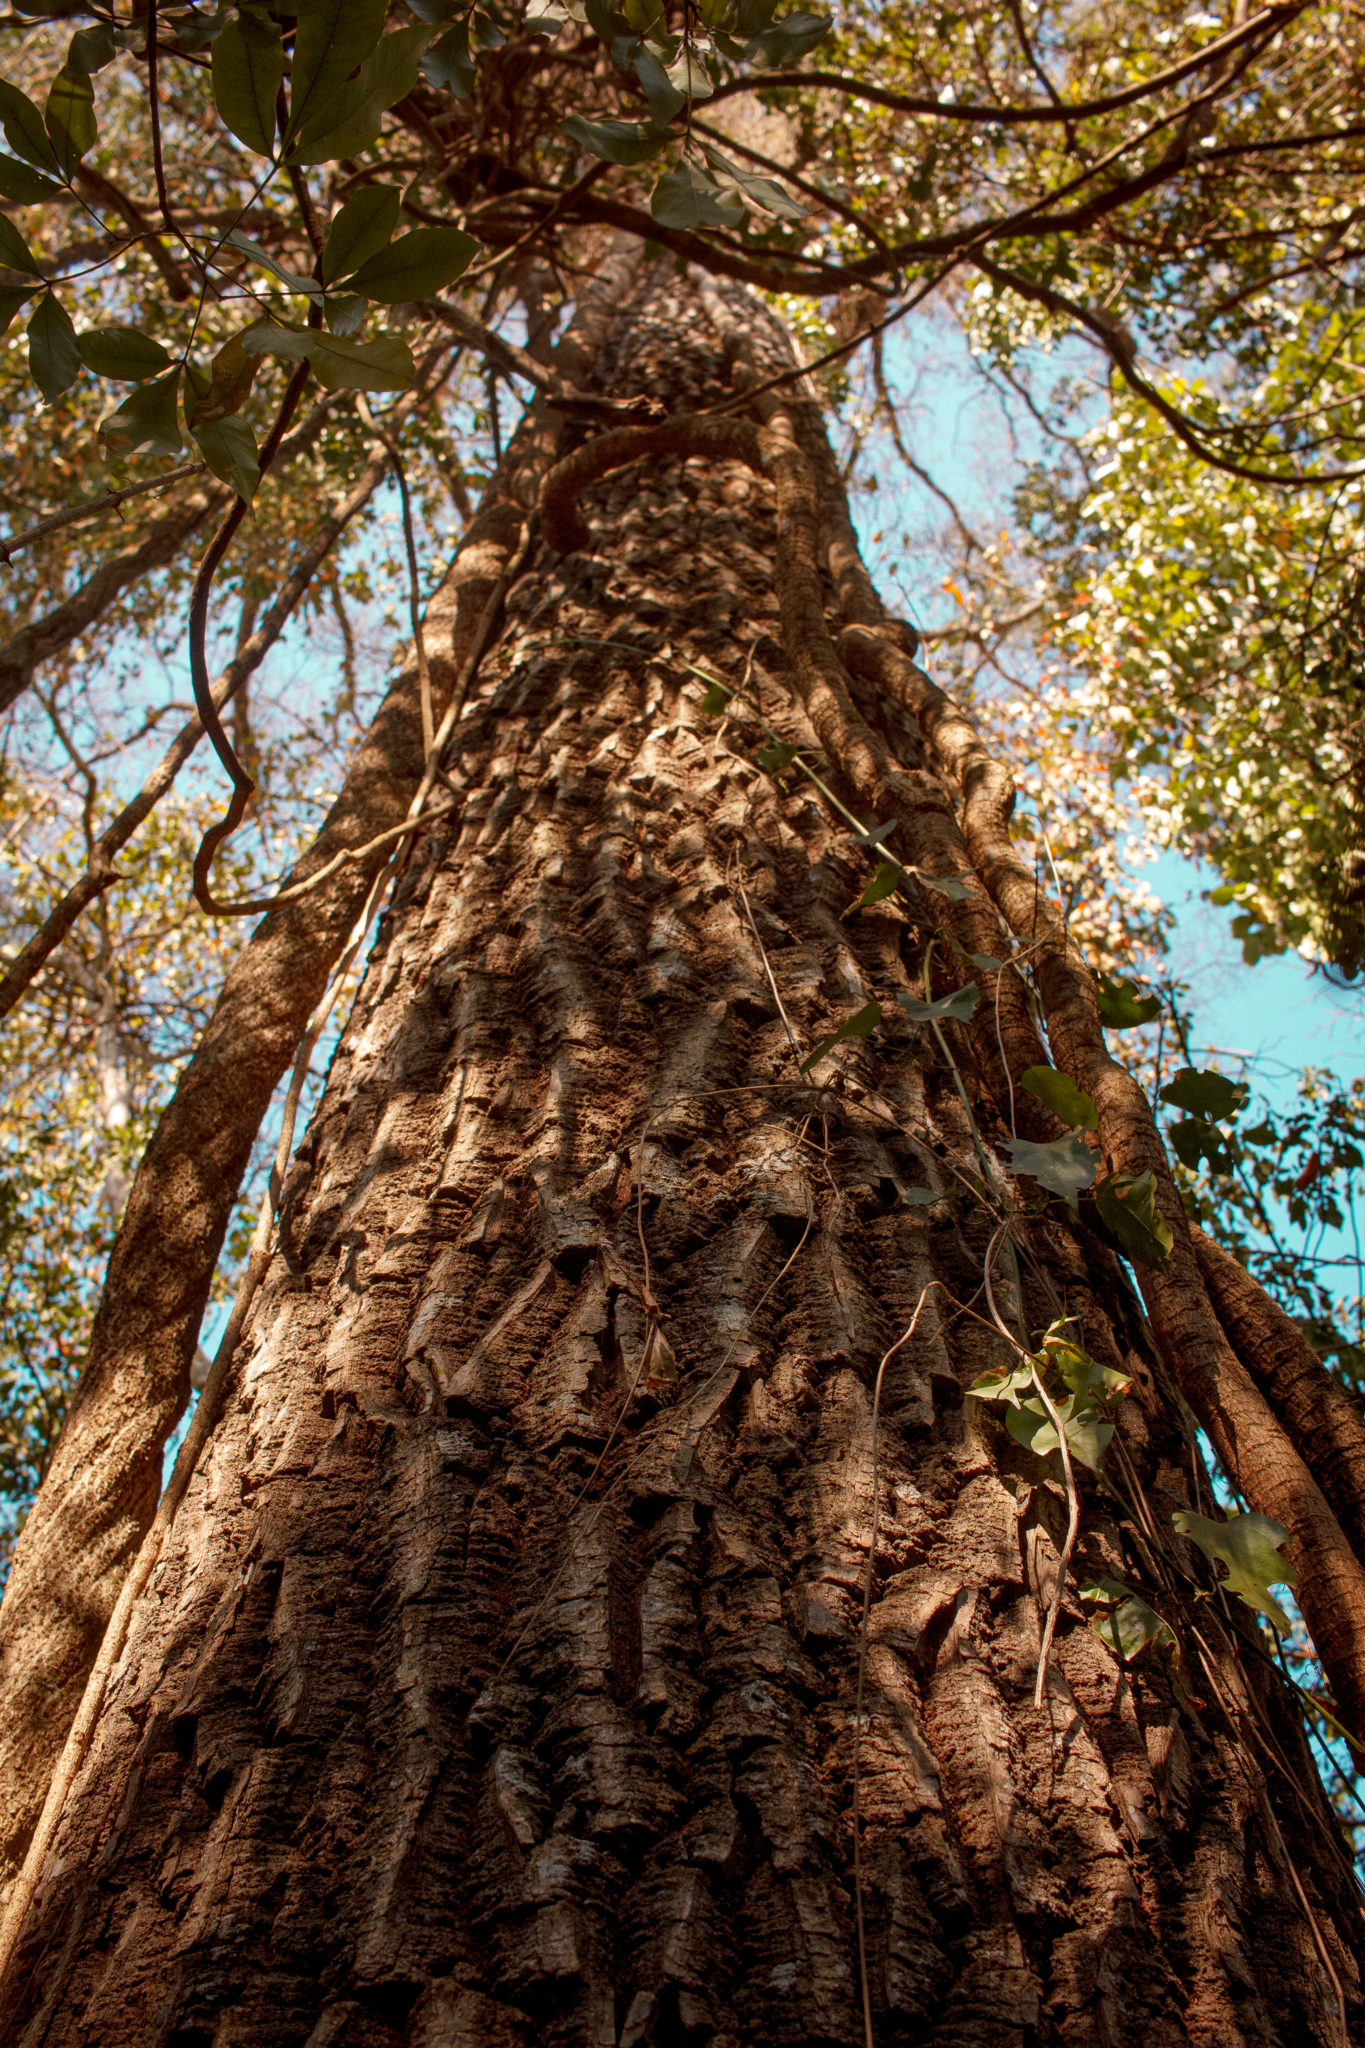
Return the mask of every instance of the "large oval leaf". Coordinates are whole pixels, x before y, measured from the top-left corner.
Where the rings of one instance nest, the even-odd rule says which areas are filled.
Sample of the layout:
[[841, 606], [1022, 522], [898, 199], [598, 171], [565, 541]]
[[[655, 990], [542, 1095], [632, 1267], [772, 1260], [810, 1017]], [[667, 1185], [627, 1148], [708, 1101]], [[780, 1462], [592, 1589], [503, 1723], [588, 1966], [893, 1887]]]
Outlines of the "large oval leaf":
[[89, 75], [68, 65], [58, 72], [49, 91], [45, 112], [45, 122], [55, 155], [64, 174], [69, 177], [97, 140], [93, 87]]
[[0, 196], [20, 204], [36, 204], [62, 191], [62, 187], [57, 181], [42, 174], [16, 158], [0, 154]]
[[173, 456], [180, 452], [183, 444], [179, 424], [177, 398], [181, 371], [176, 367], [159, 380], [137, 386], [119, 406], [100, 421], [98, 431], [112, 453], [125, 454], [140, 448], [155, 456]]
[[480, 244], [456, 227], [424, 227], [414, 229], [365, 262], [348, 281], [355, 290], [382, 304], [397, 304], [431, 297], [461, 275], [480, 248]]
[[117, 381], [139, 382], [170, 367], [170, 354], [160, 342], [131, 326], [112, 324], [85, 331], [76, 338], [82, 361], [98, 375]]
[[396, 187], [378, 184], [362, 187], [340, 208], [331, 225], [322, 259], [322, 276], [327, 283], [344, 277], [384, 249], [390, 243], [398, 218], [401, 195]]
[[72, 320], [54, 292], [47, 291], [40, 300], [28, 325], [30, 369], [45, 399], [51, 404], [74, 384], [83, 366]]
[[19, 156], [43, 171], [59, 174], [60, 166], [51, 144], [39, 109], [20, 89], [6, 80], [0, 79], [0, 121], [10, 148]]
[[328, 118], [339, 88], [352, 79], [380, 41], [387, 12], [387, 0], [296, 0], [297, 30], [293, 55], [290, 116], [285, 139], [290, 142], [316, 117]]
[[229, 131], [257, 153], [272, 157], [275, 147], [277, 97], [283, 77], [284, 54], [280, 35], [257, 18], [244, 13], [231, 17], [212, 45], [212, 89], [216, 107]]

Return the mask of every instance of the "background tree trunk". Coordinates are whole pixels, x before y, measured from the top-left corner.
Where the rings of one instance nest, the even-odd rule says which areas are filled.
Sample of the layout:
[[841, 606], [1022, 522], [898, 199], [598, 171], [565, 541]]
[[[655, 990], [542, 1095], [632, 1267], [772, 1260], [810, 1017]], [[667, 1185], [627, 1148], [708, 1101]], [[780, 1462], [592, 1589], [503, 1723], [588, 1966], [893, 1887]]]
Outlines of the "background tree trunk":
[[[848, 833], [807, 784], [774, 785], [700, 703], [705, 672], [749, 679], [767, 714], [800, 737], [780, 646], [771, 486], [740, 463], [694, 459], [623, 469], [590, 490], [588, 549], [533, 559], [459, 730], [452, 772], [464, 810], [423, 839], [400, 890], [284, 1199], [283, 1245], [239, 1356], [235, 1392], [169, 1540], [60, 1831], [11, 1981], [14, 2042], [389, 2047], [862, 2042], [851, 1814], [858, 1739], [870, 2010], [883, 2044], [1340, 2043], [1335, 1975], [1357, 2017], [1359, 1919], [1339, 1844], [1278, 1681], [1209, 1603], [1202, 1664], [1184, 1682], [1157, 1649], [1123, 1668], [1087, 1627], [1075, 1576], [1131, 1573], [1131, 1541], [1088, 1481], [1082, 1542], [1040, 1710], [1032, 1691], [1066, 1510], [1056, 1478], [963, 1389], [1012, 1354], [975, 1312], [990, 1220], [958, 1191], [977, 1163], [954, 1076], [933, 1042], [902, 1021], [803, 1080], [797, 1060], [850, 1011], [923, 982], [923, 935], [892, 905], [840, 921], [867, 874]], [[1046, 1223], [1031, 1329], [1062, 1299], [1095, 1356], [1136, 1376], [1120, 1436], [1156, 1522], [1197, 1498], [1192, 1447], [1117, 1260], [1086, 1234]], [[618, 322], [598, 383], [684, 412], [730, 392], [721, 334], [688, 282], [655, 274]], [[854, 1722], [876, 1456], [877, 1525], [863, 1723]], [[956, 1026], [947, 1029], [987, 1139], [1005, 1135]], [[918, 1329], [888, 1368], [874, 1445], [873, 1379], [923, 1299]], [[882, 737], [919, 769], [903, 718], [868, 703]], [[763, 331], [767, 315], [734, 289], [727, 321]]]

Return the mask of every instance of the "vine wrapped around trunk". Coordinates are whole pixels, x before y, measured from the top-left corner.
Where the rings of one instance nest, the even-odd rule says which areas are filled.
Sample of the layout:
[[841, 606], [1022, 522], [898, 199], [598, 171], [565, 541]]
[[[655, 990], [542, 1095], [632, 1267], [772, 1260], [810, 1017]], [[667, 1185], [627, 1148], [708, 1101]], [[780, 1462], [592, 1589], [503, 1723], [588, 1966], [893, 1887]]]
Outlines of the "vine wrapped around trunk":
[[[1040, 1706], [1034, 1685], [1068, 1512], [1058, 1464], [1027, 1451], [967, 1388], [1017, 1359], [980, 1299], [994, 1221], [971, 1190], [1008, 1133], [1000, 1060], [1032, 1033], [1021, 1011], [1004, 1038], [950, 1021], [930, 1037], [895, 1006], [925, 989], [927, 944], [1001, 933], [985, 893], [841, 916], [867, 879], [864, 855], [812, 783], [755, 766], [761, 719], [826, 761], [848, 805], [882, 785], [940, 849], [958, 832], [950, 789], [900, 706], [850, 694], [823, 615], [833, 592], [813, 558], [792, 568], [793, 491], [814, 476], [827, 536], [844, 530], [819, 461], [783, 485], [781, 427], [766, 419], [763, 462], [667, 450], [590, 484], [575, 554], [534, 553], [458, 729], [449, 772], [462, 809], [419, 840], [282, 1202], [281, 1246], [238, 1358], [230, 1401], [168, 1540], [50, 1854], [7, 1986], [14, 2042], [384, 2044], [838, 2044], [1338, 2043], [1360, 2011], [1358, 1906], [1285, 1689], [1168, 1532], [1198, 1470], [1176, 1393], [1113, 1252], [1058, 1210], [1020, 1222], [1022, 1297], [994, 1288], [1021, 1333], [1069, 1316], [1090, 1355], [1134, 1388], [1117, 1414], [1121, 1486], [1082, 1482], [1083, 1523]], [[702, 292], [655, 269], [618, 319], [596, 380], [685, 414], [735, 395], [729, 368], [775, 347], [770, 320], [740, 289]], [[1124, 1665], [1088, 1624], [1079, 1578], [1139, 1580], [1174, 1638]], [[873, 1001], [884, 1006], [880, 1039], [802, 1071], [835, 1024]], [[700, 707], [708, 676], [745, 688], [723, 723]]]

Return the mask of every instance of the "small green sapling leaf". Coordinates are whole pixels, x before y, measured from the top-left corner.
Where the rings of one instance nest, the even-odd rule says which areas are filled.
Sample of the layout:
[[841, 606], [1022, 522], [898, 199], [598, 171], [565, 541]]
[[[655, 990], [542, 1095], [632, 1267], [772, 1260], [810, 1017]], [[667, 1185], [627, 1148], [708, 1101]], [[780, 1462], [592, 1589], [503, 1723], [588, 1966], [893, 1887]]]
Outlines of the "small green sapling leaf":
[[1227, 1568], [1226, 1586], [1265, 1615], [1282, 1635], [1289, 1632], [1291, 1620], [1269, 1590], [1272, 1584], [1292, 1585], [1297, 1581], [1293, 1565], [1280, 1554], [1280, 1548], [1288, 1539], [1288, 1531], [1274, 1519], [1254, 1511], [1232, 1516], [1222, 1523], [1188, 1510], [1180, 1510], [1171, 1515], [1176, 1530], [1193, 1540], [1210, 1560], [1220, 1560]]
[[1021, 1075], [1021, 1085], [1050, 1109], [1064, 1122], [1072, 1126], [1092, 1130], [1098, 1127], [1098, 1117], [1094, 1102], [1069, 1076], [1050, 1066], [1034, 1065]]
[[868, 1038], [882, 1021], [882, 1011], [879, 1004], [873, 1001], [848, 1018], [832, 1033], [822, 1040], [812, 1052], [801, 1062], [800, 1071], [807, 1072], [826, 1056], [836, 1045], [849, 1040]]

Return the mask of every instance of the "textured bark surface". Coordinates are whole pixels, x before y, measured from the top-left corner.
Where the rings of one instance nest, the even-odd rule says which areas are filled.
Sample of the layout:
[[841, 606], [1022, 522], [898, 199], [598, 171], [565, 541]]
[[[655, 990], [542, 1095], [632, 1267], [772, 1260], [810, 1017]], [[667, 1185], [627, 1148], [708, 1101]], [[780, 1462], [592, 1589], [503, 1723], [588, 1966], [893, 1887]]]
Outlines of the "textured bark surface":
[[[808, 785], [774, 786], [700, 704], [693, 664], [738, 681], [746, 662], [767, 715], [801, 738], [777, 611], [773, 488], [734, 462], [658, 459], [593, 486], [589, 551], [532, 561], [461, 725], [451, 770], [464, 810], [420, 843], [285, 1194], [284, 1242], [238, 1360], [235, 1393], [170, 1537], [56, 1843], [11, 1981], [7, 2041], [195, 2048], [826, 2044], [862, 2042], [850, 1823], [858, 1740], [871, 2007], [878, 2043], [1234, 2048], [1341, 2041], [1326, 1953], [1359, 2020], [1358, 1914], [1301, 1739], [1275, 1680], [1206, 1604], [1197, 1692], [1157, 1650], [1121, 1667], [1068, 1591], [1042, 1709], [1031, 1701], [1066, 1506], [1053, 1466], [1030, 1456], [964, 1387], [1012, 1353], [975, 1313], [991, 1219], [961, 1191], [977, 1162], [951, 1070], [890, 999], [922, 984], [924, 933], [890, 903], [843, 922], [867, 866]], [[1037, 1329], [1063, 1301], [1096, 1358], [1135, 1375], [1120, 1437], [1156, 1526], [1192, 1504], [1192, 1449], [1118, 1263], [1060, 1222], [1037, 1222], [1023, 1322]], [[670, 277], [621, 320], [600, 383], [689, 410], [729, 389], [722, 338], [698, 296]], [[1141, 1560], [1088, 1477], [1079, 1573], [1133, 1576]], [[872, 997], [888, 1004], [885, 1031], [802, 1080], [796, 1057]], [[988, 1145], [1007, 1135], [961, 1032], [948, 1027]], [[879, 1427], [874, 1555], [872, 1382], [931, 1281], [916, 1335], [887, 1370]], [[874, 739], [927, 784], [912, 738], [889, 714]], [[863, 1725], [855, 1729], [861, 1597], [873, 1572]], [[764, 317], [731, 293], [733, 323]]]

